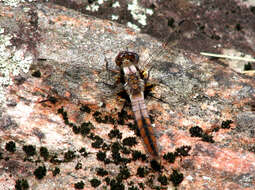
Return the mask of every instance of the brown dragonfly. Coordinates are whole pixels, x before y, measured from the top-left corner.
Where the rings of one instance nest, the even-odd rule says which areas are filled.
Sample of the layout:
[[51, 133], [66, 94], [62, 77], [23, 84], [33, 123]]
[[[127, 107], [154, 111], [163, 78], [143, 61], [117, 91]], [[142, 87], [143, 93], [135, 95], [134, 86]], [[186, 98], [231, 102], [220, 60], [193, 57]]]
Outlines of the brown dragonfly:
[[[120, 68], [118, 69], [108, 69], [108, 62], [106, 61], [106, 66], [109, 74], [109, 70], [120, 75], [118, 76], [124, 80], [120, 80], [122, 84], [118, 90], [125, 90], [130, 100], [134, 117], [136, 121], [138, 128], [146, 149], [152, 159], [159, 160], [159, 151], [155, 134], [150, 119], [144, 99], [146, 90], [148, 86], [150, 68], [148, 72], [148, 76], [145, 76], [144, 72], [139, 68], [139, 54], [126, 50], [118, 53], [115, 59], [116, 65]], [[81, 73], [83, 70], [79, 68], [85, 68], [84, 64], [80, 67], [77, 67], [77, 71], [72, 68], [72, 72], [68, 73], [66, 70], [64, 73], [67, 73], [67, 77], [69, 77], [73, 80], [82, 81], [82, 79], [78, 76], [87, 76]], [[78, 93], [77, 94], [73, 93], [77, 90], [77, 88], [71, 89], [72, 93], [71, 93], [75, 100], [77, 99], [80, 102], [89, 102], [94, 103], [85, 93], [83, 97], [83, 95]], [[94, 92], [93, 97], [96, 96], [99, 100], [104, 99], [103, 97], [111, 95], [111, 99], [113, 94], [111, 91], [108, 95], [109, 91], [102, 87], [104, 94], [100, 94], [100, 99], [98, 96], [97, 92]], [[161, 56], [163, 48], [161, 50], [153, 53], [148, 59], [144, 61], [148, 64], [154, 56]], [[56, 87], [61, 86], [57, 83], [63, 84], [65, 80], [67, 82], [66, 77], [58, 81], [56, 78]], [[77, 58], [69, 63], [78, 66]], [[103, 73], [103, 67], [98, 70], [99, 75]], [[72, 76], [71, 73], [76, 73], [80, 74], [76, 76]], [[39, 101], [42, 102], [50, 101], [50, 99]], [[165, 41], [164, 47], [166, 46], [168, 41]], [[86, 66], [86, 72], [90, 70]], [[102, 76], [104, 79], [101, 81], [105, 81], [105, 77], [106, 76]], [[86, 93], [86, 90], [80, 90]], [[93, 71], [96, 70], [93, 66]], [[56, 93], [61, 96], [61, 93]], [[59, 73], [58, 76], [62, 76]], [[157, 99], [159, 98], [153, 97]], [[161, 99], [158, 100], [162, 101]], [[56, 71], [61, 72], [62, 71]]]
[[[107, 60], [105, 58], [107, 72], [111, 71], [118, 74], [119, 78], [118, 85], [120, 86], [114, 89], [118, 91], [125, 90], [127, 95], [130, 100], [132, 109], [138, 128], [140, 134], [143, 140], [145, 148], [149, 154], [152, 158], [152, 159], [159, 160], [159, 151], [155, 134], [150, 119], [145, 102], [145, 91], [151, 88], [152, 85], [148, 84], [151, 69], [149, 69], [147, 76], [146, 76], [144, 71], [140, 70], [138, 65], [139, 61], [139, 55], [136, 53], [128, 51], [122, 51], [118, 53], [115, 59], [115, 62], [119, 69], [109, 69]], [[52, 99], [48, 98], [39, 102], [42, 103], [48, 101]], [[85, 97], [77, 96], [78, 99], [82, 100]], [[102, 82], [106, 85], [108, 83]], [[154, 95], [153, 97], [157, 99]], [[119, 84], [122, 83], [122, 85]]]
[[158, 159], [159, 155], [157, 143], [147, 110], [144, 99], [144, 92], [147, 81], [149, 76], [144, 80], [143, 72], [138, 68], [139, 57], [137, 53], [126, 51], [121, 51], [117, 56], [115, 60], [116, 64], [120, 67], [121, 71], [120, 73], [124, 78], [124, 88], [129, 97], [136, 122], [140, 133], [146, 148], [149, 153], [154, 159]]

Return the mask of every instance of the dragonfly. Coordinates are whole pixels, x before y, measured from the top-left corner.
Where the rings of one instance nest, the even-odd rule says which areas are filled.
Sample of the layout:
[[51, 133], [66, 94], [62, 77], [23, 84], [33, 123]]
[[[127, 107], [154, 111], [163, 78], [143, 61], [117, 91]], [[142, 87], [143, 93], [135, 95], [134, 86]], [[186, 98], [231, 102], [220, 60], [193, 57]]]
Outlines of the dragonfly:
[[[119, 69], [110, 69], [119, 75], [123, 80], [120, 80], [122, 84], [121, 90], [125, 90], [131, 103], [133, 114], [135, 120], [145, 148], [153, 160], [159, 160], [160, 154], [157, 141], [153, 127], [151, 123], [146, 104], [145, 103], [145, 92], [147, 88], [150, 75], [151, 67], [148, 72], [148, 76], [145, 76], [144, 72], [139, 67], [139, 55], [133, 51], [132, 52], [127, 49], [126, 51], [119, 51], [115, 59], [115, 62]], [[75, 88], [76, 89], [71, 89], [71, 93], [74, 99], [77, 99], [79, 103], [83, 104], [83, 103], [87, 104], [88, 102], [92, 104], [97, 102], [97, 98], [95, 98], [96, 102], [86, 94], [86, 90], [82, 90]], [[78, 76], [67, 75], [72, 78], [72, 80], [83, 81], [79, 76], [88, 76], [81, 73], [83, 70], [78, 68], [79, 64], [76, 59], [71, 61], [70, 64], [77, 66], [77, 71], [72, 69], [70, 73], [78, 73]], [[97, 91], [93, 92], [93, 96], [98, 96], [98, 99], [105, 101], [103, 96], [110, 96], [112, 97], [113, 93], [108, 93], [106, 89], [102, 88], [104, 95], [99, 95]], [[155, 56], [160, 56], [164, 48], [159, 51], [155, 52], [146, 60], [143, 62], [148, 64], [153, 58]], [[94, 71], [98, 70], [99, 75], [103, 73], [104, 68], [99, 69], [94, 67], [90, 69], [85, 66], [83, 65], [79, 68], [87, 68], [87, 71]], [[67, 81], [64, 77], [59, 84], [56, 80], [56, 87], [61, 85], [63, 81]], [[44, 100], [41, 100], [40, 103], [49, 102], [53, 98]], [[108, 63], [106, 60], [106, 70], [110, 70], [108, 67]], [[167, 46], [168, 41], [166, 39], [163, 45]], [[101, 92], [100, 82], [95, 81], [99, 86]], [[83, 91], [82, 95], [79, 93], [75, 94], [76, 91], [80, 92]], [[127, 47], [129, 43], [125, 45]], [[59, 96], [62, 96], [61, 92]], [[106, 76], [102, 76], [103, 78]], [[161, 99], [158, 100], [162, 101]], [[81, 82], [78, 83], [81, 84]]]
[[[118, 83], [121, 83], [121, 87], [114, 90], [120, 91], [124, 89], [130, 101], [134, 117], [145, 148], [152, 159], [158, 161], [160, 156], [159, 151], [157, 140], [155, 134], [155, 132], [151, 123], [146, 104], [145, 103], [145, 96], [146, 90], [152, 88], [148, 81], [149, 81], [150, 73], [153, 67], [151, 67], [148, 71], [147, 77], [144, 72], [139, 67], [139, 56], [137, 53], [126, 50], [127, 51], [122, 51], [118, 53], [115, 59], [116, 66], [118, 67], [118, 71], [116, 68], [112, 69], [108, 69], [108, 62], [105, 58], [107, 72], [111, 71], [118, 74], [120, 79]], [[51, 97], [40, 101], [40, 103], [48, 102], [52, 102], [52, 96], [48, 96]], [[85, 97], [79, 96], [76, 97], [82, 101]], [[147, 59], [146, 62], [150, 62]], [[157, 99], [154, 95], [153, 97]], [[109, 94], [112, 95], [112, 93]]]
[[145, 104], [144, 97], [144, 92], [147, 81], [149, 76], [143, 80], [144, 76], [138, 67], [139, 57], [137, 53], [126, 51], [121, 51], [116, 57], [115, 61], [117, 66], [119, 66], [121, 72], [120, 73], [124, 78], [124, 88], [129, 97], [136, 122], [140, 133], [146, 148], [149, 153], [153, 158], [158, 160], [159, 156], [158, 146], [156, 139], [148, 113], [147, 108]]

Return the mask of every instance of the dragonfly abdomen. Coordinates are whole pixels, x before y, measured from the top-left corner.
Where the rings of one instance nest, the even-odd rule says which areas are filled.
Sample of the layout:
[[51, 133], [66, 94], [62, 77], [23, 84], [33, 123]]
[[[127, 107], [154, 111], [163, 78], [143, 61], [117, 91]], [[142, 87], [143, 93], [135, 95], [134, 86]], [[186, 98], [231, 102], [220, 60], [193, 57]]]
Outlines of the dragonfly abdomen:
[[137, 124], [142, 138], [146, 147], [146, 148], [150, 155], [151, 155], [155, 158], [157, 158], [159, 156], [158, 151], [156, 138], [154, 134], [153, 127], [152, 129], [151, 123], [149, 118], [142, 118], [142, 119], [137, 121]]
[[154, 131], [149, 118], [147, 111], [146, 105], [145, 105], [143, 97], [137, 97], [133, 99], [131, 99], [132, 107], [134, 113], [138, 128], [144, 143], [149, 154], [155, 158], [158, 158], [159, 154], [158, 152], [158, 148], [156, 138], [154, 134]]

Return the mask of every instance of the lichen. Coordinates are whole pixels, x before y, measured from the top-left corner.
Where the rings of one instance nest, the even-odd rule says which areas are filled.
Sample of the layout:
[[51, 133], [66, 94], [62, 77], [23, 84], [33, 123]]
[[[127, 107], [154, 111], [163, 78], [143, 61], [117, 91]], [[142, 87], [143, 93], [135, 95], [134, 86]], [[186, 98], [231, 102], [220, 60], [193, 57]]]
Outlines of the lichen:
[[44, 166], [40, 166], [36, 169], [35, 169], [33, 173], [37, 179], [41, 179], [46, 175], [47, 171], [46, 167]]
[[135, 20], [137, 20], [141, 25], [145, 26], [147, 24], [146, 21], [147, 17], [146, 14], [152, 15], [153, 13], [154, 12], [150, 9], [147, 9], [143, 7], [140, 7], [137, 0], [133, 0], [131, 4], [128, 4], [128, 10], [132, 11], [131, 12], [131, 14]]
[[[16, 7], [21, 3], [23, 3], [27, 1], [25, 0], [3, 0], [3, 3], [8, 6], [15, 7]], [[28, 0], [28, 2], [34, 2], [37, 0]]]
[[132, 22], [127, 22], [127, 26], [130, 28], [134, 29], [134, 30], [138, 31], [142, 30], [136, 25], [131, 23]]
[[119, 16], [117, 15], [112, 15], [111, 19], [114, 20], [118, 20], [119, 18]]
[[26, 48], [22, 48], [18, 49], [17, 50], [15, 46], [12, 46], [11, 40], [13, 36], [9, 34], [5, 34], [5, 30], [4, 28], [0, 28], [0, 74], [1, 72], [0, 81], [0, 85], [1, 83], [0, 90], [0, 102], [4, 102], [5, 98], [5, 87], [13, 84], [12, 77], [18, 75], [23, 72], [23, 73], [27, 73], [33, 61], [33, 56], [30, 54], [26, 52]]
[[120, 5], [118, 1], [117, 1], [113, 3], [112, 6], [114, 8], [120, 7]]
[[86, 10], [93, 12], [95, 12], [99, 10], [100, 5], [102, 5], [103, 4], [105, 0], [98, 0], [96, 1], [95, 1], [89, 5], [87, 7], [86, 5]]

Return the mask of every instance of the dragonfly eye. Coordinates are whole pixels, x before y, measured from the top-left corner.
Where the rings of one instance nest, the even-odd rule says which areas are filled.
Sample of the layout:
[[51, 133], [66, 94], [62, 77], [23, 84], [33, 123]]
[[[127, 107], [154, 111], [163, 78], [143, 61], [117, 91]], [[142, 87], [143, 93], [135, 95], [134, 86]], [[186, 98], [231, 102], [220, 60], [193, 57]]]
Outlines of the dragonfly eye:
[[138, 54], [134, 53], [135, 52], [131, 52], [123, 51], [125, 52], [120, 52], [116, 58], [115, 61], [118, 66], [121, 66], [124, 60], [125, 59], [130, 61], [131, 63], [136, 64], [138, 63], [139, 59], [139, 58]]

